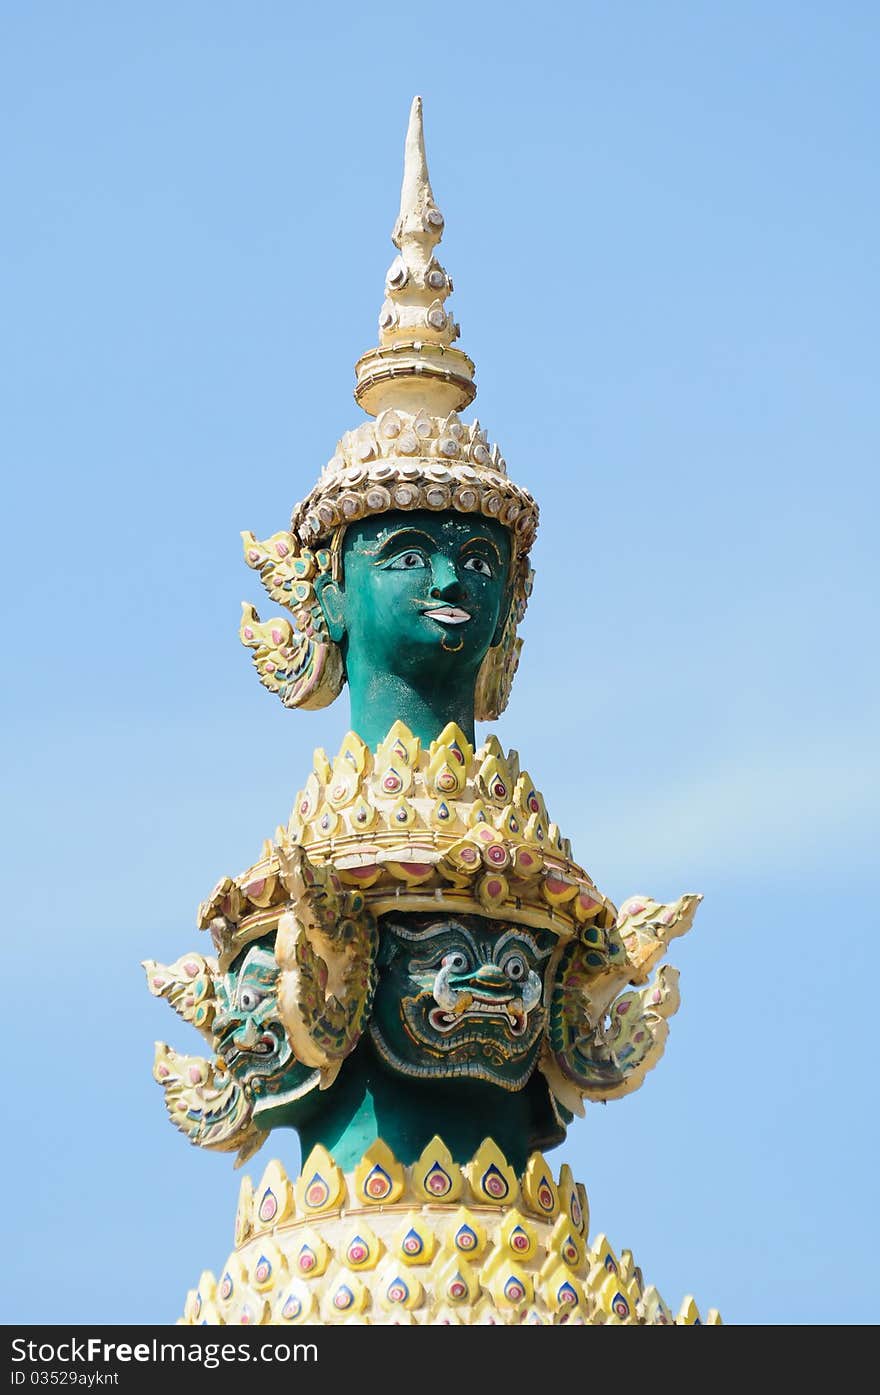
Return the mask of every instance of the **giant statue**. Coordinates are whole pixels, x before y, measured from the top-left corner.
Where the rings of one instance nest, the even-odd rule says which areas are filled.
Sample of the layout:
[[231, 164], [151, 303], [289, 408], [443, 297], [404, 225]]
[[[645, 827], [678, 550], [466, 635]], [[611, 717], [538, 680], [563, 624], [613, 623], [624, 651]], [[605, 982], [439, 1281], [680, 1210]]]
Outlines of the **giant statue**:
[[[444, 226], [427, 174], [420, 98], [414, 99], [407, 136], [401, 201], [377, 344], [357, 361], [355, 398], [370, 418], [345, 435], [286, 529], [264, 540], [243, 533], [245, 559], [283, 615], [264, 620], [245, 604], [239, 630], [262, 683], [289, 708], [320, 709], [348, 688], [350, 726], [334, 756], [318, 750], [289, 816], [247, 871], [221, 879], [199, 909], [199, 924], [212, 943], [170, 965], [146, 962], [148, 987], [202, 1034], [204, 1054], [184, 1055], [157, 1043], [154, 1070], [172, 1121], [195, 1146], [234, 1153], [237, 1166], [274, 1148], [260, 1178], [242, 1181], [232, 1254], [188, 1292], [181, 1320], [186, 1323], [698, 1323], [701, 1315], [690, 1297], [674, 1313], [634, 1263], [590, 1231], [586, 1192], [566, 1165], [556, 1174], [546, 1157], [589, 1102], [616, 1099], [638, 1088], [661, 1054], [678, 999], [676, 970], [659, 965], [670, 939], [689, 930], [700, 898], [686, 894], [668, 905], [639, 894], [616, 909], [576, 860], [529, 770], [491, 735], [479, 744], [474, 729], [504, 711], [518, 662], [539, 510], [479, 423], [460, 418], [475, 396], [474, 364], [455, 344], [459, 331], [445, 304], [453, 284], [434, 254]], [[280, 1159], [292, 1152], [289, 1129], [297, 1134], [302, 1168], [291, 1176]]]

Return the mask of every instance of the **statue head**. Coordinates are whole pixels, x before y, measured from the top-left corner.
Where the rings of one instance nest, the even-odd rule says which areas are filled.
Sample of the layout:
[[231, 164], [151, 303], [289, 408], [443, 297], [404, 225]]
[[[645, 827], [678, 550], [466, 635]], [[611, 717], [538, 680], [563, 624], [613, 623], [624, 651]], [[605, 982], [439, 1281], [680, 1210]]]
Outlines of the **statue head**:
[[480, 916], [439, 913], [384, 916], [381, 926], [378, 984], [369, 1034], [379, 1055], [392, 1071], [416, 1079], [481, 1079], [510, 1092], [523, 1088], [535, 1066], [546, 1018], [544, 973], [556, 941], [551, 933]]
[[478, 674], [489, 650], [501, 644], [511, 605], [511, 541], [506, 529], [495, 520], [455, 513], [390, 511], [349, 526], [334, 539], [333, 563], [316, 588], [331, 642], [339, 645], [351, 700], [351, 725], [371, 745], [401, 718], [416, 730], [426, 725], [417, 716], [419, 702], [434, 712], [439, 694], [445, 716], [473, 719]]
[[295, 1058], [278, 1010], [277, 991], [278, 968], [274, 950], [275, 935], [262, 937], [244, 949], [216, 982], [216, 1010], [211, 1024], [216, 1054], [225, 1071], [251, 1099], [255, 1120], [265, 1111], [308, 1092], [316, 1082], [316, 1073]]
[[521, 644], [517, 634], [531, 587], [530, 553], [539, 514], [533, 496], [510, 480], [503, 457], [477, 421], [466, 423], [457, 415], [475, 396], [474, 363], [453, 344], [460, 330], [444, 306], [453, 284], [433, 253], [445, 223], [431, 191], [424, 150], [420, 99], [415, 99], [408, 131], [400, 212], [392, 237], [399, 251], [387, 273], [377, 345], [357, 361], [355, 399], [374, 418], [344, 435], [313, 489], [293, 510], [289, 531], [259, 542], [252, 533], [243, 533], [246, 561], [258, 571], [272, 599], [286, 606], [293, 618], [261, 622], [254, 608], [245, 604], [240, 635], [250, 649], [261, 681], [290, 707], [318, 708], [332, 702], [347, 680], [351, 689], [353, 729], [364, 735], [387, 731], [394, 719], [403, 719], [422, 740], [431, 740], [448, 721], [454, 721], [473, 739], [473, 721], [494, 720], [506, 706]]

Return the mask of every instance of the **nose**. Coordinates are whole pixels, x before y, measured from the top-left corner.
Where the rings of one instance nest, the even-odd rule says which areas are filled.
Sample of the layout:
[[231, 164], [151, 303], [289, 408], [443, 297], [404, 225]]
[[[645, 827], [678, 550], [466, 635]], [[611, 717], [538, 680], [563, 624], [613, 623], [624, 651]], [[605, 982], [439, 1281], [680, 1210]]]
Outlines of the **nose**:
[[466, 594], [464, 586], [459, 578], [453, 563], [448, 557], [438, 553], [432, 560], [432, 581], [431, 596], [436, 598], [454, 602], [462, 599]]
[[494, 966], [483, 964], [472, 980], [473, 986], [479, 991], [490, 994], [503, 993], [509, 993], [511, 984], [506, 974]]
[[252, 1018], [248, 1018], [234, 1034], [232, 1039], [236, 1046], [246, 1049], [250, 1049], [257, 1044], [260, 1034], [258, 1029]]

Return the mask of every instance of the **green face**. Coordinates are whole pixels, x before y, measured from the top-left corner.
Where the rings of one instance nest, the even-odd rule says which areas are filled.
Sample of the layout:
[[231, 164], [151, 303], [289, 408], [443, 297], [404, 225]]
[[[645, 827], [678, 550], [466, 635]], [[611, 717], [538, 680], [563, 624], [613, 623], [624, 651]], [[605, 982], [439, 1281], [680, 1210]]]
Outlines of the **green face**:
[[406, 1076], [440, 1079], [463, 1077], [488, 1081], [510, 1091], [522, 1089], [535, 1066], [544, 1019], [543, 974], [553, 946], [553, 936], [477, 916], [450, 917], [419, 914], [397, 917], [392, 914], [381, 918], [379, 980], [370, 1032], [375, 1048], [388, 1066]]
[[218, 1012], [212, 1024], [217, 1052], [231, 1074], [255, 1099], [255, 1114], [261, 1100], [276, 1102], [278, 1096], [297, 1090], [313, 1073], [294, 1058], [283, 1024], [279, 1020], [276, 993], [278, 967], [271, 942], [258, 941], [244, 952], [221, 981], [218, 994]]
[[[507, 528], [492, 519], [453, 512], [416, 511], [383, 513], [347, 527], [343, 540], [341, 581], [326, 580], [321, 589], [321, 601], [332, 637], [341, 643], [350, 687], [355, 731], [376, 720], [381, 736], [399, 716], [417, 731], [422, 724], [428, 729], [435, 712], [440, 723], [427, 733], [433, 738], [446, 720], [465, 720], [465, 731], [473, 722], [473, 694], [478, 670], [489, 648], [500, 641], [510, 602], [511, 543]], [[419, 714], [427, 696], [428, 713]]]

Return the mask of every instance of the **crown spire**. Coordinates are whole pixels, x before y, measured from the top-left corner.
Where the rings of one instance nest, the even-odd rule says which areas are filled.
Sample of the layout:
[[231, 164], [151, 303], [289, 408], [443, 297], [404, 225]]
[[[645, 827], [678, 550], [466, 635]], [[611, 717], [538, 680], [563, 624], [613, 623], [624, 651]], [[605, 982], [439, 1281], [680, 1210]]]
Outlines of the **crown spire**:
[[430, 183], [425, 147], [421, 96], [415, 96], [412, 102], [404, 151], [404, 167], [401, 195], [400, 213], [392, 235], [392, 240], [398, 248], [403, 248], [402, 238], [407, 234], [422, 237], [427, 229], [435, 234], [433, 241], [438, 243], [442, 237], [443, 217], [436, 205]]
[[444, 218], [435, 202], [428, 171], [424, 140], [421, 96], [414, 97], [406, 136], [400, 210], [391, 238], [399, 250], [386, 274], [385, 297], [379, 316], [379, 346], [366, 352], [356, 363], [355, 399], [369, 414], [376, 415], [389, 408], [442, 415], [465, 408], [475, 398], [474, 365], [467, 355], [452, 346], [460, 330], [444, 306], [453, 283], [433, 252], [442, 237]]

